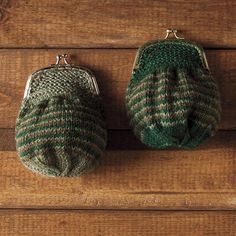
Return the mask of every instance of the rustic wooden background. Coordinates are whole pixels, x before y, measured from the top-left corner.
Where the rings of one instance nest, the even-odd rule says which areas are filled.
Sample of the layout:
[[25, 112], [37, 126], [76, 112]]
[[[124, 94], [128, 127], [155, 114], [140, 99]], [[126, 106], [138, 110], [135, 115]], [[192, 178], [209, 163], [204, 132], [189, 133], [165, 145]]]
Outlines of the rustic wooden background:
[[[133, 0], [106, 0], [102, 1], [86, 0], [73, 1], [59, 0], [0, 0], [0, 209], [0, 235], [96, 235], [100, 236], [127, 235], [188, 235], [236, 235], [236, 84], [236, 2], [232, 0], [177, 0], [173, 1]], [[212, 71], [220, 86], [222, 102], [222, 119], [219, 132], [216, 136], [193, 151], [174, 150], [164, 151], [149, 150], [137, 141], [130, 130], [124, 109], [124, 92], [131, 73], [132, 66], [137, 47], [149, 40], [164, 38], [166, 28], [178, 28], [184, 37], [202, 44], [205, 48]], [[73, 62], [89, 67], [95, 73], [104, 99], [109, 131], [109, 141], [108, 148], [103, 157], [102, 166], [90, 174], [80, 178], [62, 179], [43, 178], [30, 172], [22, 166], [15, 151], [14, 134], [15, 120], [22, 98], [27, 76], [35, 70], [53, 63], [58, 53], [69, 53]]]

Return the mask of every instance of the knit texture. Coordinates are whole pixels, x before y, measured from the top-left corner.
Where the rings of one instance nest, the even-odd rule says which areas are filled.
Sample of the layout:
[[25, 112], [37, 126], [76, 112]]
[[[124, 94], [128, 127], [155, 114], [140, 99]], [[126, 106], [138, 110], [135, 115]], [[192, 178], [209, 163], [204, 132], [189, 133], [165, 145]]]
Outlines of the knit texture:
[[16, 124], [16, 143], [18, 153], [23, 164], [31, 170], [38, 173], [48, 176], [78, 176], [92, 169], [99, 164], [99, 160], [102, 153], [105, 148], [107, 140], [107, 132], [103, 113], [101, 97], [96, 93], [91, 80], [92, 74], [85, 70], [77, 67], [60, 65], [40, 70], [31, 76], [29, 93], [22, 103]]
[[161, 149], [170, 147], [187, 148], [192, 148], [197, 146], [209, 137], [213, 136], [217, 128], [220, 117], [220, 103], [218, 87], [214, 79], [205, 64], [202, 48], [196, 44], [183, 40], [169, 39], [167, 40], [152, 42], [145, 45], [138, 51], [136, 58], [132, 77], [128, 85], [126, 93], [126, 105], [129, 118], [135, 134], [142, 142], [148, 146]]

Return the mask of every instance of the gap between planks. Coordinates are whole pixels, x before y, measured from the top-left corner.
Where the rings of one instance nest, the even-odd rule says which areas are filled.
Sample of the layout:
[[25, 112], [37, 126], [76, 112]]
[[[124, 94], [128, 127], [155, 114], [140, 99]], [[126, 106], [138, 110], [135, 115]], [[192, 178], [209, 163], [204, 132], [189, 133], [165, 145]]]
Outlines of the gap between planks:
[[[97, 79], [100, 88], [104, 103], [105, 111], [107, 119], [107, 125], [109, 129], [125, 129], [130, 128], [128, 122], [126, 113], [124, 97], [127, 84], [130, 79], [133, 61], [137, 50], [122, 50], [118, 49], [112, 50], [63, 50], [70, 55], [72, 63], [82, 65], [87, 67], [93, 71]], [[47, 66], [55, 61], [55, 56], [63, 51], [61, 50], [15, 50], [0, 50], [0, 58], [3, 58], [0, 62], [1, 73], [0, 82], [1, 86], [0, 91], [0, 128], [14, 128], [15, 124], [15, 120], [20, 106], [25, 86], [26, 80], [29, 74], [38, 69]], [[235, 120], [236, 109], [235, 105], [236, 101], [235, 90], [236, 90], [235, 75], [235, 56], [236, 52], [225, 50], [220, 51], [208, 50], [207, 54], [212, 71], [218, 82], [221, 94], [222, 108], [222, 116], [220, 128], [224, 130], [236, 130], [236, 118]]]
[[[40, 0], [42, 1], [33, 0], [29, 1], [23, 0], [19, 2], [15, 1], [5, 1], [1, 3], [0, 28], [0, 47], [44, 47], [46, 48], [53, 47], [137, 47], [146, 41], [164, 37], [167, 28], [173, 28], [177, 27], [181, 31], [180, 35], [190, 40], [194, 40], [206, 46], [219, 47], [236, 47], [234, 24], [235, 17], [233, 0], [224, 1], [216, 0], [210, 0], [188, 1], [183, 0], [169, 1], [150, 1], [132, 0], [120, 1], [108, 0], [105, 2], [90, 0], [77, 1], [55, 0]], [[177, 15], [172, 13], [177, 11]]]
[[6, 180], [0, 184], [0, 204], [1, 208], [47, 208], [106, 209], [164, 209], [195, 210], [206, 209], [219, 210], [221, 209], [236, 210], [235, 151], [234, 146], [225, 147], [223, 145], [216, 145], [208, 149], [201, 149], [193, 151], [180, 150], [156, 151], [106, 151], [102, 158], [102, 165], [94, 171], [87, 175], [77, 178], [45, 178], [32, 173], [21, 164], [15, 152], [0, 152], [0, 160], [2, 164], [0, 172], [1, 178]]
[[[138, 140], [135, 136], [132, 131], [128, 129], [126, 130], [112, 130], [108, 129], [108, 141], [107, 150], [154, 150], [147, 147]], [[194, 150], [201, 150], [209, 148], [219, 147], [219, 146], [227, 148], [228, 147], [233, 147], [236, 139], [236, 131], [232, 130], [219, 130], [215, 136], [206, 141]], [[0, 151], [16, 151], [15, 144], [15, 129], [0, 129]]]

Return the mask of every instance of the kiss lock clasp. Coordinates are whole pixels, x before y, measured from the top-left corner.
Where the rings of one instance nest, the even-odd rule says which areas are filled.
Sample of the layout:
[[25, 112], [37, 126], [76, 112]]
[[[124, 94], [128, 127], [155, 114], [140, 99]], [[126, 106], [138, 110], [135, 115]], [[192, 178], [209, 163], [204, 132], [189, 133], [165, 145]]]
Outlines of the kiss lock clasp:
[[64, 63], [65, 65], [69, 65], [69, 63], [67, 59], [68, 58], [68, 54], [63, 54], [61, 55], [57, 55], [56, 60], [55, 66], [56, 65], [60, 65], [61, 60], [64, 59]]
[[176, 39], [185, 39], [183, 38], [178, 36], [177, 34], [178, 30], [176, 29], [168, 29], [167, 28], [166, 33], [165, 39], [169, 38], [169, 37], [172, 33]]

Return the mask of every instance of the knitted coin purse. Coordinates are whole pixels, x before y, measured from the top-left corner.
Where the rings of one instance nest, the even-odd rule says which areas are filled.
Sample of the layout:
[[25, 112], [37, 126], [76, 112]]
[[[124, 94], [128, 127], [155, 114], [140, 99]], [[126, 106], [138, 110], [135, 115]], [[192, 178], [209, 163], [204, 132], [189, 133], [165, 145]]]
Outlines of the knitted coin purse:
[[[16, 143], [19, 156], [24, 165], [33, 171], [48, 176], [78, 176], [94, 168], [99, 163], [99, 159], [106, 145], [107, 134], [103, 112], [101, 99], [95, 78], [89, 70], [81, 67], [68, 64], [66, 59], [67, 55], [59, 55], [56, 64], [35, 72], [30, 76], [26, 87], [25, 94], [16, 123]], [[63, 57], [66, 64], [59, 64]]]
[[150, 42], [141, 47], [138, 51], [134, 65], [132, 77], [126, 92], [126, 103], [128, 115], [135, 134], [143, 143], [153, 148], [165, 148], [169, 147], [192, 148], [197, 146], [209, 137], [213, 136], [216, 131], [219, 122], [220, 112], [220, 108], [219, 93], [217, 85], [209, 70], [203, 49], [199, 45], [182, 39], [177, 36], [175, 31], [172, 30], [176, 37], [171, 39], [167, 36], [165, 40]]

